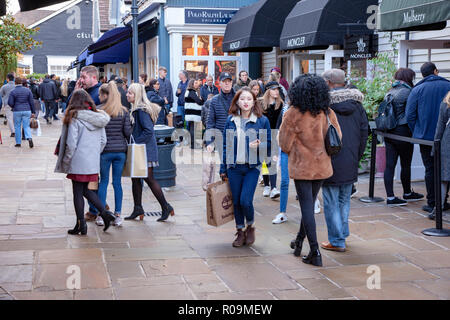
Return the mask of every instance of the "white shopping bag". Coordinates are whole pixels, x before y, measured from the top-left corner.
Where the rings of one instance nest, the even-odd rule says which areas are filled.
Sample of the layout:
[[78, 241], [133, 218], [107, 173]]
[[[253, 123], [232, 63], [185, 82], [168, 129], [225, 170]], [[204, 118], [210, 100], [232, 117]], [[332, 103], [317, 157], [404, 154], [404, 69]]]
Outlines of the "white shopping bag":
[[127, 155], [127, 159], [123, 170], [122, 177], [141, 178], [147, 178], [148, 174], [148, 166], [146, 148], [146, 144], [136, 144], [132, 136], [131, 137], [131, 142], [128, 146]]
[[35, 136], [40, 137], [42, 134], [41, 129], [40, 122], [37, 118], [36, 120], [37, 124], [38, 124], [38, 128], [32, 128], [30, 129], [31, 131], [32, 136]]

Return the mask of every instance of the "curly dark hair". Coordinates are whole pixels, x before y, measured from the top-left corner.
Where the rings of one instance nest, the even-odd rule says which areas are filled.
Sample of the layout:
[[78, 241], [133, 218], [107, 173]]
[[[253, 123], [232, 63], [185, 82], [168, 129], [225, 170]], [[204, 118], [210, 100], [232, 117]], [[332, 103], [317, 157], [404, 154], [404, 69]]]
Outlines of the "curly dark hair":
[[290, 99], [290, 104], [304, 114], [308, 111], [314, 116], [319, 115], [322, 111], [327, 114], [330, 104], [329, 87], [323, 78], [312, 74], [305, 74], [296, 78], [289, 90], [288, 94]]

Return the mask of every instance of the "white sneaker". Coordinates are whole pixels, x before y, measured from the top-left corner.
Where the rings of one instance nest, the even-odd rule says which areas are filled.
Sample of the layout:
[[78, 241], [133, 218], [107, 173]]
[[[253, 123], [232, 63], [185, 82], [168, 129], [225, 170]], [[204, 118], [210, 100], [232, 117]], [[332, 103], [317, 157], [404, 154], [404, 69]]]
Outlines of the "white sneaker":
[[275, 199], [280, 197], [280, 192], [276, 189], [278, 188], [274, 188], [270, 193], [270, 197], [271, 199]]
[[260, 176], [259, 179], [258, 183], [260, 186], [264, 186], [264, 180], [262, 176]]
[[272, 223], [275, 224], [280, 224], [286, 221], [287, 221], [287, 217], [284, 213], [280, 213], [280, 215], [279, 213], [273, 221], [272, 219]]
[[268, 196], [272, 193], [271, 192], [270, 186], [266, 186], [265, 188], [264, 186], [263, 196], [266, 197], [270, 197]]
[[98, 215], [95, 221], [95, 224], [98, 226], [104, 226], [104, 222], [102, 218]]
[[320, 202], [317, 198], [315, 202], [314, 213], [317, 214], [321, 212]]
[[114, 226], [120, 227], [122, 225], [123, 221], [123, 218], [122, 220], [121, 216], [116, 216], [116, 218], [114, 222], [113, 223]]

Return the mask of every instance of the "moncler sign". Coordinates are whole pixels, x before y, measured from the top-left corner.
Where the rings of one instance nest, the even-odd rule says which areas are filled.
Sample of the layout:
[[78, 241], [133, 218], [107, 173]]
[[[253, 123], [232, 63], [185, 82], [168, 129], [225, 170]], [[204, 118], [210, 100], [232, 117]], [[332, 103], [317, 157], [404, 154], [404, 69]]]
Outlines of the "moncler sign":
[[296, 37], [298, 38], [293, 38], [288, 40], [287, 43], [287, 47], [289, 48], [303, 46], [305, 45], [305, 42], [306, 38], [304, 37]]
[[426, 14], [424, 13], [418, 13], [417, 15], [414, 9], [410, 10], [412, 11], [406, 12], [404, 13], [404, 17], [403, 24], [409, 24], [415, 22], [419, 22], [423, 24], [425, 20]]

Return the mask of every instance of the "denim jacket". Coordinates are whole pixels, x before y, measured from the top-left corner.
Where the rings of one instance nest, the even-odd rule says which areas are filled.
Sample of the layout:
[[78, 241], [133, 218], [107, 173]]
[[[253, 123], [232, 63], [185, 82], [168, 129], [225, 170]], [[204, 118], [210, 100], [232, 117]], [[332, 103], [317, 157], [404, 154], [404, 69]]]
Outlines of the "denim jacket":
[[[241, 117], [229, 115], [223, 133], [223, 157], [220, 169], [221, 174], [226, 172], [226, 169], [232, 168], [236, 166], [236, 161], [238, 138], [241, 134], [245, 134], [246, 148], [248, 164], [252, 168], [260, 166], [262, 162], [270, 158], [271, 154], [271, 129], [269, 121], [264, 115], [258, 118], [253, 113], [249, 119], [244, 128], [241, 128]], [[260, 145], [256, 149], [250, 148], [249, 144], [257, 139], [261, 141]]]

